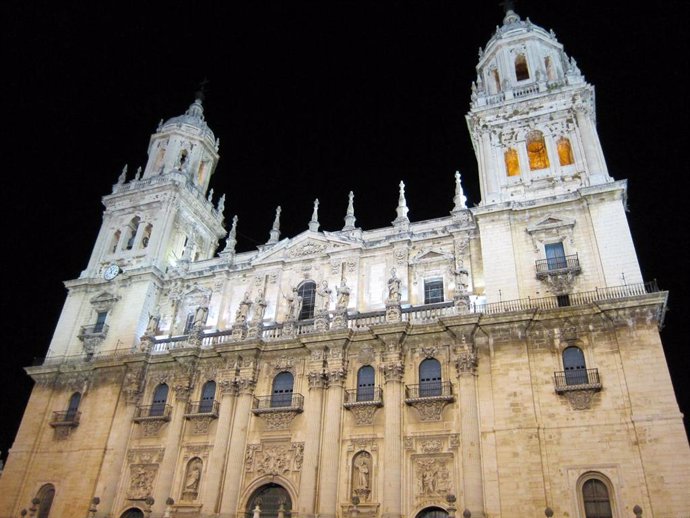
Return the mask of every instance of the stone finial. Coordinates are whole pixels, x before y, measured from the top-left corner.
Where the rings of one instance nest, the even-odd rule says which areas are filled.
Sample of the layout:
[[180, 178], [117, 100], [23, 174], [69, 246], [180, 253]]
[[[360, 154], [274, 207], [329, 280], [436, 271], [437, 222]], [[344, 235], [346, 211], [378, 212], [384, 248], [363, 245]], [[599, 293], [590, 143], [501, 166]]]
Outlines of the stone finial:
[[232, 225], [227, 237], [225, 247], [222, 253], [227, 254], [225, 253], [234, 254], [235, 252], [235, 248], [237, 243], [236, 238], [238, 217], [235, 215], [232, 220]]
[[134, 180], [135, 179], [137, 181], [141, 178], [142, 172], [142, 168], [143, 167], [139, 166], [136, 171]]
[[212, 202], [214, 191], [214, 190], [212, 187], [209, 191], [207, 198], [207, 201]]
[[314, 232], [318, 231], [320, 225], [318, 219], [318, 210], [319, 202], [318, 197], [314, 202], [314, 206], [313, 210], [312, 217], [309, 223], [309, 230]]
[[463, 512], [463, 518], [471, 518], [471, 512], [467, 509], [466, 508]]
[[466, 206], [467, 199], [462, 188], [461, 181], [461, 175], [459, 171], [455, 171], [455, 186], [454, 207], [451, 212], [454, 213], [461, 210], [467, 209], [467, 204]]
[[355, 230], [355, 223], [356, 219], [354, 213], [354, 206], [353, 202], [354, 198], [354, 194], [351, 190], [348, 196], [349, 196], [349, 200], [346, 214], [345, 219], [345, 225], [343, 228], [344, 231]]
[[407, 206], [405, 195], [405, 185], [402, 180], [399, 185], [399, 198], [398, 207], [396, 208], [397, 216], [393, 223], [397, 227], [405, 227], [409, 225], [409, 220], [407, 216], [409, 209]]
[[217, 212], [222, 216], [224, 212], [225, 206], [225, 194], [223, 194], [220, 198], [218, 202], [217, 208]]
[[269, 240], [267, 244], [274, 244], [279, 241], [280, 233], [280, 221], [281, 207], [277, 206], [274, 219], [272, 228], [270, 231]]
[[641, 518], [643, 513], [643, 511], [642, 509], [639, 505], [635, 505], [633, 509], [633, 513], [634, 512], [636, 518]]
[[128, 166], [129, 165], [125, 164], [120, 175], [119, 175], [117, 183], [118, 185], [122, 185], [126, 180], [127, 170], [128, 170]]
[[552, 518], [554, 514], [553, 510], [549, 507], [546, 507], [544, 512], [546, 517], [548, 518]]

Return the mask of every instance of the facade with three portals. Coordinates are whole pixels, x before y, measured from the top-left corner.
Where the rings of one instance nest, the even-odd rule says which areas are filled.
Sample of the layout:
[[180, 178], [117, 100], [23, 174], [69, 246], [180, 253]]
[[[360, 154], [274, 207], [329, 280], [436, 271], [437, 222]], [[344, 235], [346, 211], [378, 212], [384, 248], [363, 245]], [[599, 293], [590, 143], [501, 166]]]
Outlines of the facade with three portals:
[[[218, 146], [198, 98], [183, 115], [161, 124], [150, 139], [148, 165], [129, 179], [125, 170], [104, 201], [106, 213], [90, 260], [78, 279], [67, 281], [68, 296], [45, 361], [26, 370], [36, 383], [0, 483], [0, 516], [75, 517], [386, 517], [562, 517], [678, 517], [690, 515], [690, 451], [658, 334], [668, 294], [642, 278], [625, 213], [626, 181], [610, 178], [595, 127], [594, 92], [554, 35], [509, 11], [480, 56], [467, 120], [479, 167], [482, 202], [468, 209], [458, 175], [451, 214], [428, 221], [410, 222], [402, 183], [396, 217], [390, 228], [358, 229], [351, 195], [342, 231], [319, 231], [317, 202], [307, 231], [281, 240], [279, 209], [267, 243], [250, 252], [235, 252], [237, 219], [225, 233], [223, 197], [215, 204], [208, 185], [218, 160]], [[224, 236], [228, 245], [215, 253]]]

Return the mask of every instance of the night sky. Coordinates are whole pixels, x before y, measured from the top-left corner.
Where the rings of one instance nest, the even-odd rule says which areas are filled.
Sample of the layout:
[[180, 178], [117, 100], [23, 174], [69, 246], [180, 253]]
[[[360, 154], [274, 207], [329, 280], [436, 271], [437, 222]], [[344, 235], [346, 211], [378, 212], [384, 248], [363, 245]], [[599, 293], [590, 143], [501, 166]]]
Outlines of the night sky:
[[[185, 112], [200, 81], [207, 77], [206, 119], [220, 141], [221, 161], [211, 182], [217, 196], [226, 193], [226, 221], [238, 214], [238, 251], [250, 250], [267, 241], [276, 205], [282, 205], [281, 237], [292, 237], [307, 229], [314, 199], [319, 197], [321, 230], [341, 229], [349, 190], [354, 190], [357, 225], [367, 230], [389, 225], [395, 217], [399, 180], [404, 180], [412, 222], [447, 215], [453, 204], [454, 172], [460, 169], [470, 206], [479, 203], [477, 165], [465, 121], [480, 46], [484, 47], [504, 13], [497, 2], [371, 0], [275, 1], [231, 1], [220, 11], [169, 1], [162, 10], [139, 1], [134, 8], [113, 9], [92, 1], [79, 8], [63, 2], [4, 2], [2, 8], [3, 129], [2, 134], [4, 246], [2, 299], [3, 359], [0, 369], [0, 449], [4, 460], [16, 433], [32, 384], [22, 367], [45, 355], [66, 294], [62, 281], [74, 278], [85, 268], [101, 222], [101, 196], [108, 194], [126, 162], [132, 171], [145, 164], [148, 141], [159, 121]], [[596, 91], [598, 129], [611, 176], [629, 180], [629, 218], [644, 277], [671, 292], [662, 336], [681, 411], [690, 412], [690, 384], [687, 380], [690, 351], [682, 326], [690, 317], [682, 292], [688, 285], [687, 179], [688, 171], [687, 28], [688, 2], [655, 2], [642, 11], [628, 3], [527, 1], [517, 3], [518, 14], [547, 29], [552, 28]]]

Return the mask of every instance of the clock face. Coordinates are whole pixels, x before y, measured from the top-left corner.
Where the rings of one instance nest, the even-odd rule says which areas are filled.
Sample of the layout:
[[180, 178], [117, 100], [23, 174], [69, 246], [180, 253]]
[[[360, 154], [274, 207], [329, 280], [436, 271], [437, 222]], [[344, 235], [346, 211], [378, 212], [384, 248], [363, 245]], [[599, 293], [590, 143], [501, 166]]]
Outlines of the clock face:
[[114, 264], [110, 264], [104, 271], [103, 274], [103, 278], [108, 281], [113, 280], [120, 272], [121, 271], [118, 265]]

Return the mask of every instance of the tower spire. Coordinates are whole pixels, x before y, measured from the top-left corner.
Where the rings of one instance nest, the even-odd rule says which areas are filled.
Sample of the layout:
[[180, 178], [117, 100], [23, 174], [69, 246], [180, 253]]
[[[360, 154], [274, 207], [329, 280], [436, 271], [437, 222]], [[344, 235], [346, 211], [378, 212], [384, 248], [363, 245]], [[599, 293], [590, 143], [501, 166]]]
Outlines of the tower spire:
[[346, 231], [355, 230], [355, 223], [356, 219], [354, 213], [354, 202], [353, 204], [354, 196], [353, 191], [350, 191], [349, 196], [349, 200], [346, 214], [345, 219], [345, 225], [342, 230]]
[[406, 230], [409, 226], [410, 221], [407, 216], [409, 209], [407, 206], [405, 195], [405, 185], [402, 180], [399, 185], [399, 200], [398, 205], [396, 209], [397, 215], [396, 219], [393, 222], [394, 226], [401, 228]]
[[467, 209], [466, 203], [467, 199], [462, 188], [461, 181], [461, 175], [459, 171], [455, 171], [455, 186], [454, 207], [451, 213], [455, 213], [461, 210]]
[[314, 202], [314, 206], [313, 210], [312, 217], [309, 223], [309, 230], [314, 232], [318, 231], [320, 224], [318, 220], [318, 211], [319, 201], [317, 197]]
[[268, 243], [266, 244], [274, 244], [279, 241], [280, 233], [280, 221], [281, 207], [277, 205], [275, 216]]

